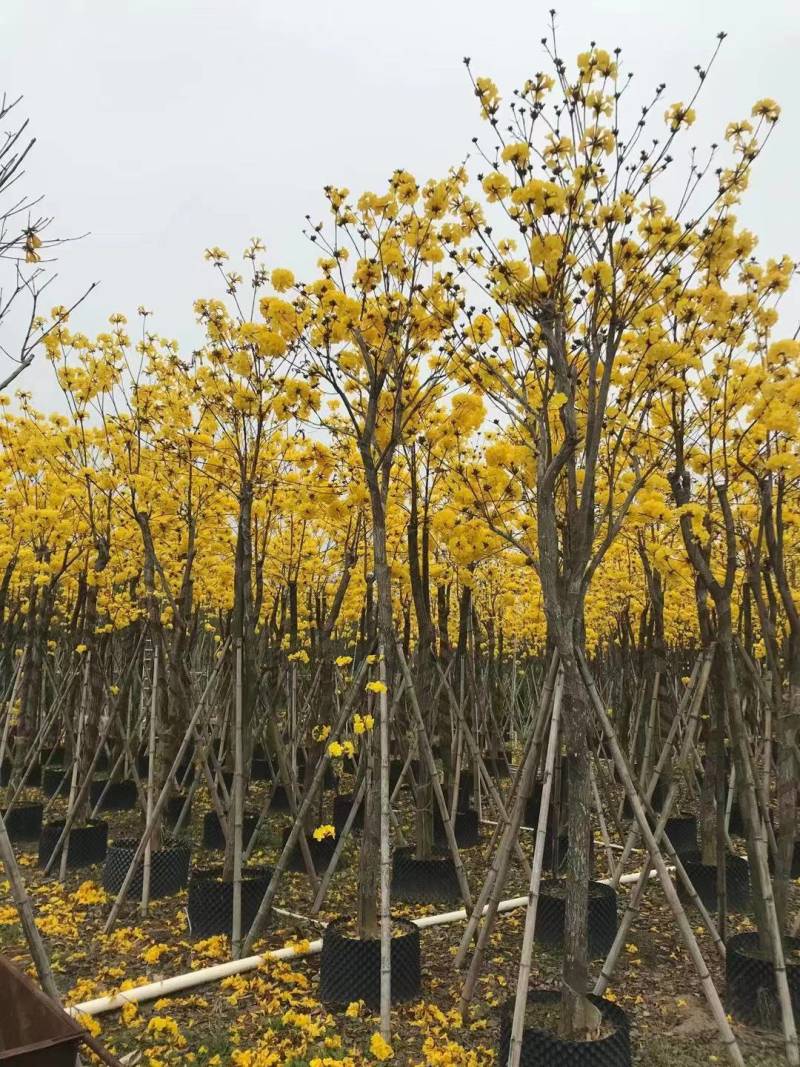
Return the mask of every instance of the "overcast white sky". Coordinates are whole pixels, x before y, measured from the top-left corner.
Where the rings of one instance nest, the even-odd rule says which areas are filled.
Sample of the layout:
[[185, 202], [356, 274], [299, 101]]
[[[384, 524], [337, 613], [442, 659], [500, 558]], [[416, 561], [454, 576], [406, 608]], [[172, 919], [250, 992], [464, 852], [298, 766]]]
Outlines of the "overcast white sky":
[[[46, 207], [63, 235], [91, 231], [86, 239], [63, 250], [49, 303], [68, 303], [92, 280], [101, 283], [74, 320], [89, 332], [102, 328], [109, 312], [121, 309], [132, 318], [140, 302], [156, 312], [155, 328], [191, 348], [196, 338], [192, 299], [217, 292], [202, 249], [216, 243], [237, 254], [254, 233], [266, 240], [269, 264], [306, 270], [315, 258], [301, 234], [305, 214], [322, 216], [321, 187], [330, 182], [358, 190], [377, 187], [400, 165], [422, 178], [442, 174], [468, 152], [472, 135], [484, 133], [461, 59], [470, 54], [475, 72], [492, 75], [505, 93], [547, 63], [540, 42], [547, 28], [549, 4], [504, 0], [406, 0], [399, 4], [350, 0], [334, 3], [261, 0], [0, 0], [0, 91], [24, 95], [23, 106], [38, 140], [27, 169], [26, 188], [46, 195]], [[667, 81], [666, 102], [688, 98], [695, 84], [694, 64], [706, 62], [721, 28], [730, 34], [702, 98], [691, 142], [702, 146], [721, 136], [727, 121], [747, 115], [755, 98], [773, 96], [783, 105], [783, 118], [758, 166], [740, 218], [760, 236], [760, 255], [788, 253], [800, 259], [800, 214], [797, 195], [800, 158], [800, 2], [791, 0], [562, 0], [557, 7], [562, 56], [570, 60], [593, 39], [606, 48], [622, 46], [624, 64], [635, 73], [631, 115], [658, 82]], [[58, 404], [58, 391], [43, 360], [20, 380], [44, 409]], [[794, 331], [800, 303], [795, 294], [787, 305], [786, 330]]]

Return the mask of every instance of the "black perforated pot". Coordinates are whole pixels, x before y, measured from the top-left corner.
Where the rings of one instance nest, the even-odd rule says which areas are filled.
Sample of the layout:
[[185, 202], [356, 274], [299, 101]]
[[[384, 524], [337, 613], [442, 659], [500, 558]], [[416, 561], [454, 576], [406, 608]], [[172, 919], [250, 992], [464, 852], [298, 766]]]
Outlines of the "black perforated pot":
[[450, 856], [427, 859], [415, 859], [411, 848], [398, 848], [393, 855], [391, 893], [392, 898], [400, 902], [417, 903], [441, 903], [461, 901], [461, 894], [453, 860]]
[[[354, 797], [352, 793], [336, 795], [333, 800], [333, 823], [338, 837], [343, 829], [352, 807]], [[351, 828], [351, 832], [357, 832], [363, 828], [363, 824], [364, 804], [362, 800]]]
[[[520, 1060], [521, 1067], [630, 1067], [631, 1057], [629, 1026], [627, 1016], [618, 1005], [590, 994], [588, 998], [598, 1009], [611, 1032], [595, 1041], [573, 1041], [561, 1038], [551, 1031], [528, 1026], [524, 1027]], [[513, 999], [505, 1003], [501, 1013], [498, 1064], [505, 1064], [508, 1059], [514, 1004]], [[555, 1008], [559, 1005], [561, 994], [554, 990], [531, 990], [528, 995], [528, 1005], [549, 1005]]]
[[107, 786], [100, 810], [107, 811], [115, 811], [132, 810], [137, 806], [137, 794], [136, 783], [132, 780], [124, 780], [108, 783], [108, 779], [94, 779], [90, 784], [89, 798], [92, 808], [96, 805]]
[[[700, 855], [687, 853], [681, 856], [681, 860], [691, 882], [706, 909], [712, 912], [717, 911], [717, 870], [716, 866], [702, 864]], [[728, 855], [726, 859], [726, 893], [728, 910], [743, 911], [749, 907], [751, 900], [749, 869], [747, 861], [739, 856]], [[678, 892], [684, 903], [689, 903], [689, 898], [681, 880], [677, 879]]]
[[[211, 810], [204, 815], [203, 828], [203, 847], [210, 849], [224, 849], [226, 843], [224, 834], [216, 810]], [[258, 820], [258, 814], [253, 812], [245, 812], [243, 816], [243, 840], [245, 848], [256, 828]]]
[[270, 806], [270, 810], [275, 812], [290, 811], [289, 797], [285, 786], [281, 783], [276, 783], [273, 787]]
[[[176, 824], [186, 802], [187, 798], [186, 794], [178, 794], [172, 796], [167, 802], [164, 809], [164, 820], [168, 826], [173, 826]], [[187, 826], [191, 816], [191, 802], [185, 819], [183, 825]]]
[[[188, 882], [191, 853], [187, 845], [177, 844], [151, 852], [150, 899], [157, 899], [175, 894], [185, 888]], [[102, 883], [105, 889], [112, 893], [118, 893], [129, 870], [139, 842], [134, 839], [123, 839], [114, 842], [108, 849], [103, 870]], [[143, 885], [143, 864], [140, 860], [128, 890], [129, 898], [141, 897]]]
[[2, 814], [9, 837], [14, 842], [35, 841], [39, 838], [42, 826], [43, 810], [43, 805], [39, 803], [14, 804], [9, 815], [4, 808]]
[[697, 836], [698, 830], [696, 817], [689, 815], [677, 816], [668, 819], [665, 826], [665, 833], [678, 855], [689, 854], [697, 853]]
[[[593, 958], [604, 957], [610, 950], [617, 932], [617, 895], [613, 887], [592, 880], [589, 884], [588, 932], [589, 949]], [[535, 936], [539, 943], [553, 947], [562, 947], [564, 942], [566, 900], [566, 883], [560, 880], [546, 879], [541, 882], [538, 903]]]
[[41, 787], [46, 796], [51, 797], [59, 795], [65, 795], [69, 791], [71, 768], [66, 768], [62, 766], [52, 766], [43, 768], [41, 776]]
[[[318, 874], [325, 871], [330, 863], [336, 846], [336, 839], [328, 837], [318, 841], [311, 835], [307, 834], [306, 839], [315, 870]], [[297, 842], [289, 855], [287, 870], [297, 872], [305, 872], [306, 869], [301, 848]], [[291, 832], [291, 826], [283, 830], [282, 841], [285, 846]]]
[[[774, 967], [770, 953], [764, 953], [760, 950], [758, 933], [742, 933], [729, 938], [726, 944], [726, 1008], [738, 1021], [770, 1030], [781, 1030], [781, 1013], [777, 993]], [[795, 1018], [800, 1020], [800, 939], [787, 937], [784, 941], [784, 948], [788, 985]]]
[[269, 765], [265, 759], [261, 758], [253, 758], [250, 777], [252, 781], [269, 781], [271, 777], [270, 772]]
[[[342, 927], [352, 927], [351, 919], [337, 919], [328, 924], [323, 935], [320, 962], [320, 1001], [329, 1006], [343, 1006], [362, 999], [369, 1008], [378, 1009], [380, 1002], [380, 939], [361, 940], [351, 934], [345, 933]], [[394, 1004], [419, 996], [421, 982], [420, 930], [407, 919], [394, 918], [391, 945], [391, 999]]]
[[[231, 935], [233, 912], [233, 882], [222, 882], [222, 867], [194, 869], [189, 879], [188, 902], [188, 914], [191, 936], [198, 939], [221, 934]], [[244, 868], [242, 875], [242, 931], [245, 935], [251, 926], [272, 877], [272, 868], [268, 867]]]
[[[480, 844], [480, 825], [477, 812], [473, 810], [456, 811], [454, 823], [454, 830], [457, 846], [461, 848], [470, 848]], [[449, 849], [445, 827], [440, 813], [437, 807], [433, 812], [434, 824], [434, 843], [437, 848]]]
[[[73, 826], [70, 832], [67, 859], [67, 868], [79, 868], [103, 862], [107, 851], [108, 823], [100, 820], [92, 820], [83, 826]], [[40, 867], [46, 866], [65, 825], [64, 819], [43, 824], [39, 842], [38, 863]], [[58, 864], [61, 858], [59, 853]]]

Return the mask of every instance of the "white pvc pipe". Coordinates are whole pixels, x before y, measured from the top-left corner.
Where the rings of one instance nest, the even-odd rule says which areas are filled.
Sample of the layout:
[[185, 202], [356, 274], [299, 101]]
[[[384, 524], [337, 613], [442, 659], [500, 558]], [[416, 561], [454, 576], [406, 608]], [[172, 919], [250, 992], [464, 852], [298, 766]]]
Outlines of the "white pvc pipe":
[[[257, 969], [267, 961], [279, 961], [319, 954], [322, 948], [322, 939], [318, 939], [298, 948], [290, 946], [264, 953], [203, 968], [155, 982], [145, 984], [108, 996], [96, 998], [64, 1009], [72, 1016], [83, 1014], [92, 1016], [120, 1009], [127, 1003], [139, 1003], [165, 997], [201, 985]], [[464, 908], [454, 911], [419, 917], [411, 921], [420, 929], [467, 920], [467, 912]], [[505, 913], [527, 905], [529, 898], [525, 895], [501, 901], [498, 906], [498, 912]], [[636, 883], [641, 875], [635, 873], [622, 876], [620, 884]], [[651, 870], [649, 878], [657, 877], [657, 870]], [[602, 884], [611, 884], [611, 879], [601, 879]]]

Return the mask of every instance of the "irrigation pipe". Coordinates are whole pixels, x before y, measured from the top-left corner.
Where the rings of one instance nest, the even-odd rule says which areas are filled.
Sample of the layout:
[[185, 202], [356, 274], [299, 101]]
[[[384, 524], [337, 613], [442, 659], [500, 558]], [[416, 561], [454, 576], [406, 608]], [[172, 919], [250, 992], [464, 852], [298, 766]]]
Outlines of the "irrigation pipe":
[[[169, 996], [197, 986], [221, 980], [231, 976], [255, 970], [268, 962], [294, 959], [319, 954], [322, 948], [322, 938], [297, 947], [291, 946], [199, 969], [155, 982], [144, 984], [115, 994], [97, 998], [64, 1009], [73, 1016], [84, 1015], [93, 1016], [121, 1009], [126, 1003], [141, 1003]], [[419, 917], [411, 921], [420, 929], [449, 924], [467, 920], [467, 911], [463, 908], [455, 911]], [[497, 908], [501, 914], [527, 906], [528, 895], [502, 900]], [[638, 881], [640, 874], [634, 873], [622, 877], [619, 884], [632, 884]], [[654, 868], [649, 875], [650, 879], [658, 877], [657, 872]], [[611, 879], [601, 879], [602, 884], [611, 884]]]

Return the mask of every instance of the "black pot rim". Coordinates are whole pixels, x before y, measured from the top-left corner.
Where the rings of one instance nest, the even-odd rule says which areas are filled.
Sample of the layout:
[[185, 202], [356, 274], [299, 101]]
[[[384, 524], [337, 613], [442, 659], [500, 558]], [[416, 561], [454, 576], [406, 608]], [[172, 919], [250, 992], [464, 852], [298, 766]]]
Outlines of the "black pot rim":
[[[188, 844], [178, 841], [168, 842], [166, 846], [152, 852], [151, 856], [159, 856], [177, 853], [190, 853], [191, 849]], [[113, 849], [121, 852], [125, 851], [133, 853], [137, 850], [140, 839], [136, 838], [123, 838], [115, 840], [108, 845], [109, 851]]]
[[[556, 899], [565, 899], [561, 892], [562, 887], [566, 892], [567, 878], [559, 878], [547, 877], [540, 880], [540, 895], [547, 895], [549, 890]], [[594, 899], [600, 899], [604, 897], [608, 899], [617, 898], [617, 893], [613, 886], [601, 881], [589, 879], [588, 883], [590, 896], [594, 895]], [[558, 889], [558, 893], [552, 893], [552, 889]]]
[[[82, 830], [105, 827], [107, 830], [108, 824], [106, 820], [98, 819], [88, 819], [85, 823], [79, 824], [73, 824], [70, 829], [70, 833], [78, 832]], [[46, 830], [55, 829], [62, 830], [66, 824], [66, 819], [58, 819], [54, 820], [49, 820], [43, 824], [42, 829], [43, 834]]]
[[[205, 883], [222, 884], [223, 865], [218, 866], [198, 867], [193, 868], [190, 875], [190, 880], [198, 883]], [[242, 868], [242, 881], [256, 881], [269, 875], [271, 877], [272, 869], [267, 866]]]
[[[605, 1020], [614, 1027], [613, 1032], [588, 1043], [593, 1047], [601, 1046], [605, 1043], [613, 1040], [619, 1031], [630, 1032], [630, 1021], [625, 1011], [618, 1004], [592, 994], [587, 994], [587, 999], [599, 1008]], [[565, 1052], [585, 1048], [587, 1043], [561, 1038], [551, 1030], [525, 1025], [523, 1032], [535, 1036], [540, 1036], [563, 1048]], [[555, 1003], [561, 1001], [561, 991], [549, 988], [530, 988], [528, 992], [528, 1003]], [[515, 1000], [510, 998], [502, 1006], [501, 1015], [507, 1026], [513, 1016]]]
[[[766, 957], [760, 953], [755, 954], [748, 950], [760, 944], [758, 932], [753, 931], [746, 931], [730, 936], [726, 941], [726, 953], [740, 955], [746, 958], [772, 964], [772, 955]], [[783, 941], [784, 950], [788, 947], [795, 949], [800, 949], [800, 937], [794, 937], [784, 934]], [[784, 962], [787, 969], [800, 969], [800, 960], [794, 962], [785, 958]]]
[[[704, 864], [702, 861], [702, 854], [698, 851], [688, 852], [681, 854], [681, 861], [685, 867], [688, 864], [710, 870], [716, 870], [717, 864]], [[726, 852], [726, 866], [730, 865], [734, 867], [737, 863], [747, 866], [748, 862], [747, 858], [731, 852]]]
[[[343, 932], [340, 928], [342, 924], [353, 921], [353, 916], [346, 915], [336, 917], [327, 923], [323, 936], [331, 936], [343, 941], [362, 943], [379, 941], [381, 938], [373, 938], [363, 939]], [[400, 940], [406, 936], [419, 935], [420, 931], [419, 927], [406, 917], [392, 914], [391, 919], [392, 927], [405, 927], [406, 933], [400, 937], [392, 937], [392, 940]]]

